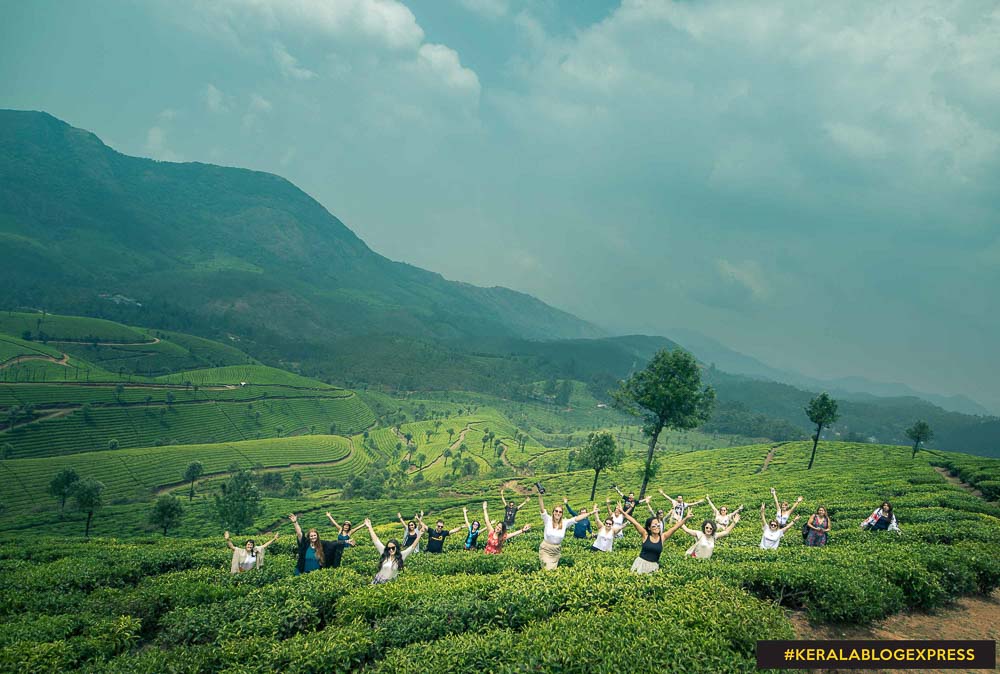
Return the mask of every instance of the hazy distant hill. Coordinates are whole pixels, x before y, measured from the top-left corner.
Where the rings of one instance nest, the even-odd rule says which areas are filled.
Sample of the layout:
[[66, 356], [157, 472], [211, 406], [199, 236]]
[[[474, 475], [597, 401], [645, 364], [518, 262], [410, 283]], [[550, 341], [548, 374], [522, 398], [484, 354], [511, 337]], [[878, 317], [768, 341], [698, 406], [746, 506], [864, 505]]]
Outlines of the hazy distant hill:
[[319, 341], [332, 337], [389, 332], [437, 338], [458, 338], [475, 335], [501, 335], [534, 338], [599, 337], [601, 330], [530, 296], [501, 287], [485, 288], [446, 280], [440, 275], [381, 257], [313, 199], [282, 177], [260, 172], [195, 163], [168, 163], [124, 156], [104, 145], [95, 135], [40, 112], [0, 111], [0, 242], [5, 252], [0, 278], [11, 304], [112, 317], [132, 323], [205, 332], [222, 331]]

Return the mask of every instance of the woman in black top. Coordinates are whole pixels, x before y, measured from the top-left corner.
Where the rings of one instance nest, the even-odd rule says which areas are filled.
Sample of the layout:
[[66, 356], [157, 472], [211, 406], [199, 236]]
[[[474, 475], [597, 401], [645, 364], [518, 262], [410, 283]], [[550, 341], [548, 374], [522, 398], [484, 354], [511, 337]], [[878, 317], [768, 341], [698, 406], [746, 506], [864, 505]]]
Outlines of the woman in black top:
[[645, 527], [633, 518], [627, 511], [624, 516], [635, 528], [641, 537], [642, 543], [639, 555], [633, 563], [631, 570], [636, 573], [643, 574], [653, 573], [659, 569], [659, 561], [663, 548], [663, 541], [668, 538], [690, 518], [690, 513], [683, 519], [666, 532], [662, 533], [663, 522], [656, 518], [650, 518], [647, 522]]
[[304, 534], [300, 526], [296, 515], [292, 514], [288, 517], [294, 526], [298, 543], [298, 558], [295, 572], [295, 576], [324, 568], [334, 568], [340, 566], [343, 551], [346, 546], [353, 545], [353, 541], [322, 541], [316, 529], [311, 529]]

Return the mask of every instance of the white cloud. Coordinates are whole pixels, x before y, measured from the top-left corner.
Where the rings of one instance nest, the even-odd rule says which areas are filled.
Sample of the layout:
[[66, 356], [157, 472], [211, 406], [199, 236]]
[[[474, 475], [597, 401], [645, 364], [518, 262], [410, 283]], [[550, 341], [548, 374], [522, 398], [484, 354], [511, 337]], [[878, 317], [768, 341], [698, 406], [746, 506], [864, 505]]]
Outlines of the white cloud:
[[273, 55], [283, 75], [286, 79], [299, 80], [308, 80], [316, 77], [316, 73], [308, 69], [301, 67], [297, 59], [291, 55], [281, 43], [276, 43], [273, 48]]
[[228, 113], [230, 109], [229, 97], [211, 83], [207, 84], [202, 93], [202, 98], [208, 110], [214, 113], [221, 114]]
[[270, 101], [256, 93], [252, 93], [247, 109], [242, 119], [243, 130], [248, 131], [254, 128], [260, 115], [271, 113], [273, 107]]
[[445, 45], [425, 43], [421, 46], [418, 52], [418, 63], [422, 69], [431, 73], [448, 87], [470, 93], [478, 98], [480, 91], [480, 83], [475, 72], [461, 65], [457, 52]]
[[163, 161], [177, 162], [182, 161], [181, 156], [170, 149], [167, 145], [167, 131], [161, 126], [153, 126], [147, 132], [145, 150], [152, 158]]
[[507, 0], [458, 0], [459, 4], [469, 11], [490, 19], [495, 19], [506, 15], [510, 9], [509, 4]]

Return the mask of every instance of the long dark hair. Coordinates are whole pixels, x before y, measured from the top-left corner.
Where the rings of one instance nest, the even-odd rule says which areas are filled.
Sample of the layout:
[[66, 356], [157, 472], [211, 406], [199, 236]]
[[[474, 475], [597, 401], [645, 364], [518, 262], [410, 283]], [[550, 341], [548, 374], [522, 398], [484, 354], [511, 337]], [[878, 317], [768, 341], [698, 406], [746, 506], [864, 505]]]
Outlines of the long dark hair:
[[[306, 532], [306, 539], [309, 545], [314, 548], [315, 555], [320, 567], [325, 566], [325, 561], [323, 547], [319, 532], [314, 527]], [[315, 531], [317, 536], [315, 543], [310, 540], [310, 534]]]
[[502, 521], [494, 528], [499, 532], [497, 539], [497, 546], [498, 550], [502, 549], [505, 539], [507, 532], [507, 526], [506, 522]]
[[[404, 561], [401, 553], [402, 549], [401, 545], [396, 539], [392, 539], [385, 544], [381, 557], [380, 557], [378, 569], [380, 571], [383, 565], [391, 556], [398, 570], [403, 570]], [[393, 545], [395, 549], [395, 555], [391, 555], [389, 549], [389, 545]]]

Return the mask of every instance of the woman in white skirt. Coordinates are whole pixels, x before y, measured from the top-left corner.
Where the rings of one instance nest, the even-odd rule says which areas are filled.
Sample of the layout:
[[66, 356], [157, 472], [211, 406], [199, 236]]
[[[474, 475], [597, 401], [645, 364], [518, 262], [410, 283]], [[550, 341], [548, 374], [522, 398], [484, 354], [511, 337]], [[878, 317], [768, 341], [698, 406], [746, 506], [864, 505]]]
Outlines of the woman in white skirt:
[[586, 509], [581, 510], [576, 517], [566, 519], [563, 515], [563, 508], [560, 504], [555, 507], [551, 516], [547, 513], [544, 503], [542, 494], [539, 494], [539, 502], [544, 528], [543, 539], [539, 548], [539, 558], [542, 565], [546, 570], [553, 570], [557, 568], [561, 553], [561, 545], [567, 529], [575, 524], [577, 520], [581, 520], [589, 517]]
[[648, 574], [659, 570], [659, 560], [663, 550], [663, 541], [667, 539], [691, 517], [689, 512], [683, 520], [678, 522], [670, 529], [662, 534], [663, 521], [654, 517], [648, 519], [645, 526], [641, 525], [631, 515], [626, 512], [625, 517], [632, 524], [639, 534], [642, 540], [640, 552], [630, 568], [632, 572], [640, 574]]

